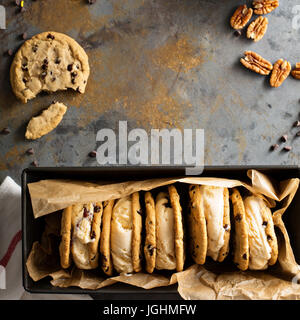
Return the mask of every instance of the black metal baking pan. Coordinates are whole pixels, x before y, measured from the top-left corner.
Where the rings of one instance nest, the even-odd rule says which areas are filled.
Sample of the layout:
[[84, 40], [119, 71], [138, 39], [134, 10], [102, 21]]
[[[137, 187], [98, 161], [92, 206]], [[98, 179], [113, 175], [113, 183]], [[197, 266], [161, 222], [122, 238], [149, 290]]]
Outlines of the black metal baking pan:
[[[184, 168], [172, 167], [91, 167], [80, 168], [78, 167], [63, 167], [35, 168], [26, 168], [22, 174], [22, 231], [23, 285], [26, 291], [33, 293], [70, 293], [74, 294], [79, 293], [84, 293], [92, 295], [96, 299], [173, 299], [180, 299], [177, 289], [177, 285], [175, 285], [147, 290], [123, 284], [117, 284], [97, 290], [86, 290], [75, 287], [65, 288], [53, 287], [50, 283], [48, 277], [35, 283], [29, 276], [25, 263], [34, 242], [39, 240], [44, 227], [42, 218], [34, 219], [29, 192], [27, 187], [28, 183], [34, 182], [45, 179], [71, 179], [89, 181], [101, 180], [102, 181], [120, 181], [137, 180], [151, 178], [173, 177], [184, 176], [185, 172]], [[300, 170], [299, 166], [288, 166], [284, 167], [280, 166], [241, 166], [219, 167], [210, 166], [205, 168], [201, 176], [221, 177], [244, 180], [247, 180], [247, 170], [252, 169], [256, 169], [266, 174], [279, 181], [291, 178], [300, 178]], [[293, 201], [284, 215], [284, 221], [290, 236], [291, 244], [294, 251], [297, 263], [300, 263], [300, 234], [299, 230], [300, 220], [299, 209], [300, 211], [300, 190], [298, 190]]]

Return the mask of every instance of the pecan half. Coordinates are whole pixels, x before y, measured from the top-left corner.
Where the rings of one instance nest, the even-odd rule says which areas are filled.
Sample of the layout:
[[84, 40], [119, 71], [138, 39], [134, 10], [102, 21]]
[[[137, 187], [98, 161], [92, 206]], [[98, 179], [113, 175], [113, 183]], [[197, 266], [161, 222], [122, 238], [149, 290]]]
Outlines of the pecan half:
[[268, 19], [265, 17], [260, 16], [250, 24], [247, 30], [247, 38], [252, 39], [256, 42], [262, 39], [267, 29], [268, 25]]
[[279, 1], [277, 0], [255, 0], [257, 1], [253, 1], [252, 6], [253, 4], [254, 12], [255, 14], [260, 15], [269, 13], [275, 9], [279, 6]]
[[271, 71], [273, 69], [273, 65], [268, 61], [262, 57], [258, 54], [252, 51], [244, 51], [245, 57], [240, 59], [240, 62], [247, 68], [253, 71], [262, 75], [268, 75]]
[[251, 18], [253, 13], [253, 11], [251, 8], [247, 8], [247, 5], [240, 5], [236, 10], [230, 20], [230, 24], [232, 28], [237, 30], [240, 29], [244, 28]]
[[270, 85], [273, 87], [279, 87], [289, 75], [291, 70], [291, 66], [289, 62], [285, 60], [281, 59], [279, 59], [274, 65], [270, 80]]
[[299, 79], [300, 81], [300, 63], [296, 63], [296, 65], [294, 69], [293, 69], [291, 73], [292, 75], [295, 79]]

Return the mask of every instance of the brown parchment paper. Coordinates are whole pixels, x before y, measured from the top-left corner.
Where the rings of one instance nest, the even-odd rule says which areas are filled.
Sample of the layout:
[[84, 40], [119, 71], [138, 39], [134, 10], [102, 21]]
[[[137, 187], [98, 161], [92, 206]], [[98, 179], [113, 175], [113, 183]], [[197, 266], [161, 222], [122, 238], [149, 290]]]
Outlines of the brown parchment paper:
[[[189, 177], [154, 179], [107, 184], [108, 183], [91, 183], [79, 181], [63, 180], [44, 180], [28, 184], [35, 219], [46, 215], [46, 227], [40, 243], [35, 242], [26, 262], [27, 269], [32, 279], [37, 281], [47, 276], [52, 277], [51, 285], [62, 287], [77, 286], [84, 289], [97, 289], [120, 282], [147, 289], [178, 283], [178, 291], [182, 298], [189, 299], [300, 299], [300, 285], [295, 280], [295, 276], [300, 274], [300, 269], [295, 259], [287, 231], [282, 220], [282, 215], [287, 209], [294, 197], [299, 186], [299, 179], [295, 178], [280, 182], [275, 181], [263, 174], [255, 170], [247, 171], [248, 181], [219, 178]], [[109, 278], [102, 277], [92, 271], [86, 271], [75, 268], [68, 270], [62, 270], [59, 264], [59, 256], [54, 254], [55, 243], [52, 236], [58, 236], [60, 214], [49, 214], [76, 203], [94, 202], [120, 198], [131, 194], [136, 191], [146, 191], [176, 182], [219, 186], [231, 188], [239, 186], [263, 197], [272, 208], [277, 204], [276, 209], [273, 213], [274, 224], [281, 232], [278, 238], [279, 246], [279, 255], [277, 265], [264, 271], [254, 271], [222, 270], [222, 263], [212, 269], [208, 266], [193, 265], [181, 272], [167, 276], [155, 274], [138, 273], [129, 275], [125, 274]]]

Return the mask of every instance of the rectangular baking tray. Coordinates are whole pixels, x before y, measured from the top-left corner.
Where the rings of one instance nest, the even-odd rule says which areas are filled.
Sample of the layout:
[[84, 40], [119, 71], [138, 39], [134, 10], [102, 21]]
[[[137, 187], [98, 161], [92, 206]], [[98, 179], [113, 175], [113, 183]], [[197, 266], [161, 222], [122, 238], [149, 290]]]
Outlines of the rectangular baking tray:
[[[23, 285], [25, 290], [31, 293], [53, 293], [90, 294], [93, 298], [98, 299], [112, 300], [117, 299], [160, 299], [169, 300], [180, 299], [177, 289], [177, 285], [165, 287], [156, 288], [149, 290], [119, 283], [96, 290], [88, 290], [75, 287], [65, 288], [54, 287], [50, 284], [49, 277], [36, 282], [31, 279], [27, 271], [25, 263], [34, 242], [40, 240], [44, 225], [43, 219], [34, 219], [29, 192], [27, 187], [28, 183], [36, 182], [40, 180], [49, 179], [70, 179], [88, 181], [107, 181], [114, 182], [134, 180], [140, 180], [153, 178], [176, 177], [184, 176], [185, 172], [184, 168], [176, 167], [87, 167], [36, 167], [24, 169], [22, 176], [22, 253], [23, 275]], [[300, 166], [228, 166], [207, 166], [204, 170], [201, 176], [219, 177], [244, 180], [247, 180], [247, 170], [252, 169], [256, 169], [266, 174], [279, 181], [291, 178], [300, 178]], [[300, 234], [299, 230], [300, 220], [299, 209], [300, 211], [300, 190], [298, 190], [294, 199], [288, 209], [284, 214], [284, 219], [290, 238], [292, 247], [294, 251], [297, 263], [300, 263]]]

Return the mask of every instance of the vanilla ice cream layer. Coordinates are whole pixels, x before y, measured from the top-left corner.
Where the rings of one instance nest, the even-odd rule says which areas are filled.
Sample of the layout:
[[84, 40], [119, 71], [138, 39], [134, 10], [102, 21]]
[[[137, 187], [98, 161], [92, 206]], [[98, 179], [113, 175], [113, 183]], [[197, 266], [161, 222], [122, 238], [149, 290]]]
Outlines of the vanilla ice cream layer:
[[132, 201], [130, 196], [119, 199], [117, 202], [116, 202], [112, 213], [111, 230], [111, 252], [114, 268], [120, 273], [128, 273], [133, 272], [132, 261], [132, 221]]
[[200, 186], [201, 200], [201, 205], [204, 211], [205, 216], [207, 224], [207, 230], [208, 242], [207, 255], [216, 261], [218, 257], [220, 249], [224, 246], [224, 237], [225, 231], [223, 226], [224, 210], [224, 188], [220, 187]]
[[176, 268], [175, 248], [174, 229], [174, 212], [169, 200], [169, 194], [162, 192], [157, 195], [156, 201], [156, 245], [157, 249], [156, 256], [156, 268], [161, 270], [164, 269], [168, 270], [172, 270]]
[[87, 243], [95, 241], [95, 239], [91, 239], [91, 232], [93, 217], [94, 211], [94, 207], [92, 203], [90, 203], [80, 207], [79, 211], [77, 206], [74, 211], [75, 211], [74, 222], [75, 226], [73, 236], [74, 239], [78, 239], [82, 244], [87, 244]]
[[250, 196], [244, 200], [245, 210], [249, 233], [249, 247], [250, 251], [249, 264], [249, 269], [256, 270], [260, 270], [268, 268], [268, 262], [271, 257], [272, 250], [267, 240], [267, 236], [263, 225], [263, 221], [261, 213], [261, 206], [265, 206], [263, 200], [259, 198], [254, 196]]

